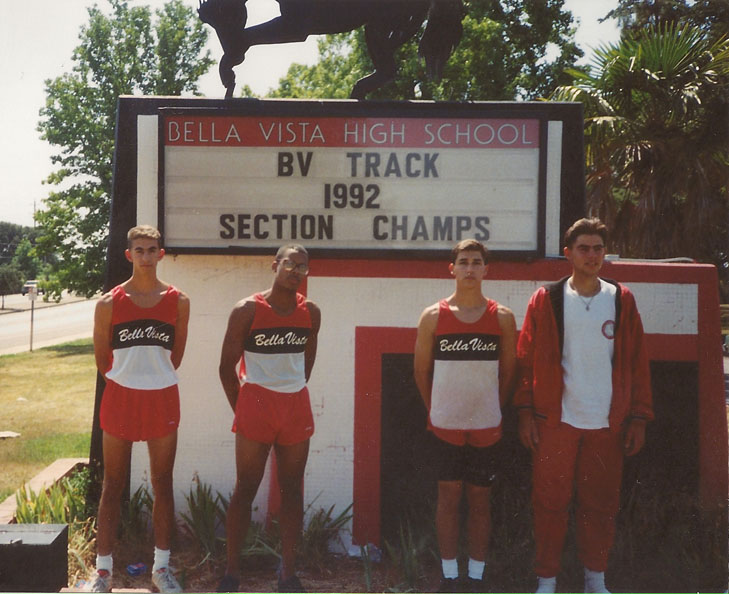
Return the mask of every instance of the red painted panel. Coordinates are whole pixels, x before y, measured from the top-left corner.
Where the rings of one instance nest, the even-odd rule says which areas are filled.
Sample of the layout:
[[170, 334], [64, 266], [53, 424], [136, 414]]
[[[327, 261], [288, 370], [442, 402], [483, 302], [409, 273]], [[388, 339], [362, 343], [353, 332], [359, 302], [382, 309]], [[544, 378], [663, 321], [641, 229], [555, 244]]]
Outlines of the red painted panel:
[[364, 545], [371, 543], [380, 544], [380, 486], [382, 372], [381, 357], [383, 353], [413, 353], [417, 329], [412, 328], [358, 327], [355, 332], [355, 397], [354, 430], [353, 537], [354, 544]]
[[[312, 259], [310, 276], [333, 277], [388, 278], [450, 278], [448, 270], [448, 255], [444, 254], [442, 260], [392, 259]], [[717, 276], [713, 265], [628, 261], [609, 261], [604, 264], [601, 275], [623, 282], [700, 284], [710, 282]], [[541, 281], [556, 280], [570, 273], [570, 264], [563, 258], [549, 258], [530, 262], [514, 261], [495, 261], [490, 264], [486, 280]]]
[[[694, 335], [646, 335], [651, 360], [684, 361], [699, 361], [699, 416], [700, 482], [699, 491], [701, 507], [708, 512], [724, 508], [729, 484], [728, 475], [727, 428], [724, 393], [716, 270], [711, 265], [632, 262], [606, 262], [603, 275], [625, 282], [698, 284], [698, 333]], [[353, 535], [355, 544], [378, 543], [380, 535], [380, 463], [381, 355], [385, 353], [408, 353], [413, 351], [416, 330], [412, 328], [360, 328], [355, 333], [354, 518]], [[444, 261], [383, 260], [317, 260], [312, 263], [312, 275], [321, 276], [399, 278], [450, 278]], [[488, 278], [496, 280], [545, 280], [556, 279], [570, 272], [566, 260], [555, 259], [532, 262], [495, 262], [491, 265]]]

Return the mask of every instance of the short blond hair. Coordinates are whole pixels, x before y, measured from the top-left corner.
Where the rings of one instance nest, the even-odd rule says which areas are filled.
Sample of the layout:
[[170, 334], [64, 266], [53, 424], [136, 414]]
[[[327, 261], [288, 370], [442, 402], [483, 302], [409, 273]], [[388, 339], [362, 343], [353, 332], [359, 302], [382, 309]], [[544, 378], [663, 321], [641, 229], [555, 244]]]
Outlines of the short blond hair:
[[158, 229], [150, 225], [139, 225], [130, 229], [127, 234], [127, 248], [131, 250], [132, 242], [137, 239], [152, 239], [157, 240], [159, 249], [162, 249], [162, 236]]

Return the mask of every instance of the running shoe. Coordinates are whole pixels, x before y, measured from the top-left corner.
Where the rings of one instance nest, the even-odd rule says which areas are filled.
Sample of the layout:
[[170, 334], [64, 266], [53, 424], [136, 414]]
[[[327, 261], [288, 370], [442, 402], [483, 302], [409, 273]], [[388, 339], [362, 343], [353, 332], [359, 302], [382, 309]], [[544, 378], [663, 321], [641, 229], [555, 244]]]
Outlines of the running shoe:
[[111, 589], [112, 577], [110, 572], [102, 569], [103, 570], [97, 570], [92, 577], [93, 578], [84, 585], [82, 591], [87, 592], [104, 592], [108, 593], [112, 591]]
[[182, 593], [182, 588], [168, 567], [162, 567], [153, 573], [152, 578], [152, 582], [161, 594], [167, 593]]

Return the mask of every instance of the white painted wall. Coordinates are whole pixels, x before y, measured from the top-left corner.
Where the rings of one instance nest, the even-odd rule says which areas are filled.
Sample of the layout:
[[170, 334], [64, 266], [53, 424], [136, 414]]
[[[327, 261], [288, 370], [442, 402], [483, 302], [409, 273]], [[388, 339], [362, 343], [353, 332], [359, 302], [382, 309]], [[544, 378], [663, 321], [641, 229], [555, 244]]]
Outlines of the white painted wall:
[[[218, 366], [220, 351], [229, 313], [238, 300], [269, 286], [271, 280], [270, 257], [194, 256], [165, 256], [158, 268], [159, 276], [187, 293], [191, 301], [191, 315], [186, 353], [178, 373], [180, 378], [181, 418], [174, 478], [176, 493], [176, 506], [178, 510], [187, 510], [184, 494], [189, 492], [194, 474], [227, 497], [232, 492], [235, 476], [234, 435], [231, 431], [233, 414], [218, 379]], [[149, 474], [148, 456], [145, 448], [137, 444], [132, 454], [131, 487], [133, 492]], [[255, 518], [259, 519], [266, 513], [266, 489], [262, 490], [254, 505], [259, 508]], [[268, 484], [268, 471], [262, 484]]]
[[[453, 291], [453, 280], [313, 277], [308, 280], [308, 296], [322, 307], [322, 320], [317, 361], [309, 386], [316, 427], [305, 477], [305, 505], [316, 499], [315, 508], [335, 505], [338, 512], [353, 502], [354, 336], [356, 326], [416, 327], [421, 310]], [[235, 477], [233, 415], [218, 379], [219, 355], [229, 313], [237, 300], [269, 287], [272, 279], [271, 256], [169, 255], [159, 265], [159, 276], [187, 293], [192, 302], [187, 349], [180, 371], [181, 416], [175, 477], [177, 511], [187, 509], [184, 495], [189, 492], [194, 474], [227, 497], [232, 490]], [[631, 283], [647, 333], [672, 334], [696, 334], [698, 318], [698, 286], [691, 284]], [[138, 123], [139, 138], [137, 198], [138, 223], [157, 224], [157, 117], [140, 115]], [[562, 127], [550, 121], [549, 135], [551, 160], [548, 165], [546, 240], [548, 254], [559, 254], [558, 222], [560, 153], [554, 149], [561, 141]], [[526, 281], [486, 281], [484, 293], [511, 308], [520, 327], [530, 295], [549, 279]], [[137, 443], [132, 454], [131, 486], [134, 491], [149, 474], [146, 449]], [[254, 519], [261, 520], [267, 512], [269, 476], [266, 472], [257, 498]], [[345, 535], [344, 546], [350, 545]]]
[[[310, 383], [311, 400], [316, 426], [305, 477], [305, 503], [316, 501], [314, 508], [335, 506], [338, 511], [352, 503], [353, 493], [354, 365], [354, 333], [357, 326], [416, 327], [421, 310], [453, 291], [452, 279], [410, 279], [311, 277], [308, 282], [308, 296], [321, 307], [322, 319], [317, 360]], [[189, 492], [194, 474], [227, 497], [232, 490], [235, 476], [234, 437], [231, 428], [233, 415], [218, 379], [217, 369], [222, 341], [230, 311], [237, 300], [269, 287], [272, 280], [271, 256], [223, 256], [180, 255], [165, 257], [159, 268], [160, 277], [184, 290], [191, 298], [191, 315], [187, 348], [180, 370], [181, 416], [175, 478], [177, 510], [186, 510], [184, 494]], [[631, 283], [648, 333], [675, 334], [695, 334], [697, 329], [697, 285]], [[548, 280], [522, 281], [487, 281], [484, 286], [487, 295], [510, 307], [521, 325], [530, 294]], [[137, 446], [134, 450], [132, 465], [132, 491], [149, 475], [146, 448]], [[255, 518], [261, 520], [266, 515], [269, 478], [267, 472], [257, 498]], [[345, 534], [344, 545], [349, 546], [349, 538]]]

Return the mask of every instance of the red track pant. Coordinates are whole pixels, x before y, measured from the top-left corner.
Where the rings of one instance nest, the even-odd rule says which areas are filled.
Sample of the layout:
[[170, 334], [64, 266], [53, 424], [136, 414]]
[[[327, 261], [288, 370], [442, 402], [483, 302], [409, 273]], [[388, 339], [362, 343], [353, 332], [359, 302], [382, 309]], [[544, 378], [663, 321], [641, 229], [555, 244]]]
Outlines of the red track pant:
[[538, 422], [539, 438], [538, 448], [533, 460], [533, 490], [534, 526], [536, 546], [536, 575], [543, 577], [553, 577], [559, 573], [561, 556], [568, 524], [568, 508], [574, 492], [577, 498], [576, 521], [578, 554], [583, 565], [592, 571], [604, 571], [615, 534], [615, 518], [618, 511], [623, 460], [622, 435], [608, 429], [592, 430], [578, 429], [562, 422], [558, 427], [548, 427], [544, 422]]

